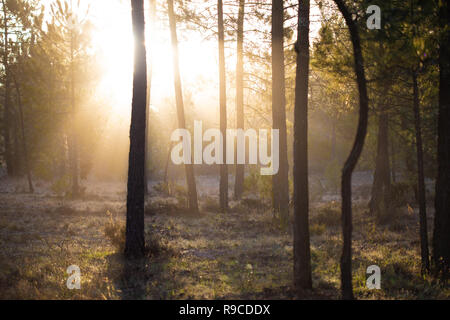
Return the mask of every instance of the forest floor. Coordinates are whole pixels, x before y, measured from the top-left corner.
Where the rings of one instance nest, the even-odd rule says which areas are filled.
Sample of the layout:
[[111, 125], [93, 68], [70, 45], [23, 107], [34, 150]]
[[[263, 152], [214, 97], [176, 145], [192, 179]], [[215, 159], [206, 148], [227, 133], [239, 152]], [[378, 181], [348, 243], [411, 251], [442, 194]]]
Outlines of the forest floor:
[[[239, 202], [231, 202], [229, 213], [218, 213], [217, 198], [200, 191], [201, 214], [193, 215], [180, 208], [180, 197], [167, 197], [153, 193], [146, 206], [145, 225], [148, 256], [144, 259], [129, 263], [122, 258], [121, 251], [126, 196], [124, 183], [88, 183], [84, 198], [75, 200], [55, 195], [45, 183], [38, 184], [36, 193], [28, 194], [23, 182], [2, 179], [0, 185], [0, 299], [295, 299], [339, 299], [339, 260], [342, 242], [339, 203], [330, 196], [312, 203], [310, 220], [313, 290], [296, 297], [292, 288], [293, 268], [292, 232], [281, 228], [270, 210], [260, 201], [249, 199]], [[355, 296], [360, 299], [450, 299], [450, 289], [439, 284], [430, 276], [421, 276], [417, 208], [399, 208], [397, 214], [382, 225], [367, 213], [367, 186], [356, 186], [355, 195], [360, 194], [354, 202], [353, 263], [353, 277]], [[366, 289], [366, 267], [377, 264], [381, 269], [381, 290]], [[81, 273], [81, 290], [69, 290], [66, 285], [68, 275], [65, 270], [72, 265], [79, 266]], [[208, 182], [198, 186], [208, 189]], [[432, 220], [429, 216], [430, 237]]]

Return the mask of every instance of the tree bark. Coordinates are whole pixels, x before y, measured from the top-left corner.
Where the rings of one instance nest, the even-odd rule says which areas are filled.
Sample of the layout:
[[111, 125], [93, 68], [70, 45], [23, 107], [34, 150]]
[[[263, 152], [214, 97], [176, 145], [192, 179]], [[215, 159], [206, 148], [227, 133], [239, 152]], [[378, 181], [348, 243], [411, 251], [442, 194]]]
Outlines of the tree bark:
[[29, 188], [29, 192], [33, 194], [34, 190], [31, 174], [29, 160], [25, 131], [25, 125], [23, 109], [21, 98], [21, 94], [19, 84], [15, 80], [15, 84], [17, 95], [19, 114], [21, 131], [22, 137], [22, 144], [25, 166], [26, 174]]
[[288, 167], [287, 152], [286, 114], [285, 107], [285, 80], [284, 57], [284, 30], [283, 26], [284, 18], [284, 9], [282, 0], [273, 0], [272, 3], [272, 107], [273, 129], [279, 130], [279, 170], [277, 174], [273, 175], [273, 205], [275, 213], [279, 213], [283, 222], [286, 223], [288, 219], [289, 197]]
[[228, 211], [228, 168], [226, 162], [226, 135], [227, 121], [226, 98], [226, 78], [225, 63], [224, 40], [224, 32], [223, 9], [223, 0], [218, 0], [218, 26], [219, 60], [219, 72], [220, 94], [220, 129], [222, 136], [222, 146], [223, 164], [220, 165], [220, 207], [222, 212]]
[[72, 182], [72, 197], [79, 197], [79, 183], [78, 148], [77, 129], [76, 108], [75, 85], [75, 37], [74, 32], [75, 31], [71, 30], [70, 35], [70, 77], [71, 77], [70, 84], [71, 121], [70, 146], [69, 150]]
[[438, 172], [436, 181], [435, 212], [433, 239], [433, 258], [436, 274], [441, 276], [443, 280], [447, 280], [450, 274], [450, 164], [450, 93], [450, 33], [448, 26], [450, 23], [450, 6], [447, 1], [443, 1], [439, 10], [439, 22], [442, 34], [440, 41], [439, 56], [439, 69], [440, 69], [438, 130], [438, 148], [437, 152], [438, 164]]
[[129, 258], [139, 258], [143, 256], [145, 252], [144, 233], [144, 207], [145, 195], [144, 184], [145, 156], [146, 98], [147, 73], [146, 62], [145, 33], [145, 28], [144, 7], [143, 0], [131, 0], [133, 33], [134, 33], [135, 41], [133, 87], [132, 110], [130, 132], [130, 145], [128, 175], [127, 198], [126, 232], [125, 255]]
[[[179, 128], [184, 129], [186, 128], [185, 119], [184, 108], [181, 79], [179, 65], [178, 40], [176, 30], [176, 23], [173, 5], [173, 0], [168, 0], [168, 5], [169, 21], [171, 34], [171, 38], [173, 50], [174, 79], [175, 94], [177, 109]], [[198, 212], [198, 205], [196, 184], [193, 164], [185, 164], [186, 178], [188, 189], [188, 209], [193, 212]]]
[[420, 229], [421, 259], [421, 268], [422, 274], [430, 271], [427, 225], [426, 202], [426, 195], [424, 174], [423, 153], [420, 112], [419, 91], [417, 79], [417, 71], [412, 71], [413, 85], [413, 104], [415, 123], [416, 144], [418, 172], [418, 191], [419, 207]]
[[[147, 114], [146, 123], [146, 131], [145, 154], [145, 163], [144, 182], [145, 182], [144, 186], [146, 196], [149, 192], [148, 185], [148, 179], [150, 175], [149, 170], [149, 139], [148, 132], [150, 111], [151, 95], [152, 73], [153, 59], [151, 52], [147, 52], [148, 65], [147, 68], [147, 88], [146, 111], [146, 116]], [[149, 7], [150, 12], [149, 15], [149, 20], [150, 32], [152, 34], [155, 20], [156, 6], [156, 0], [149, 0]]]
[[342, 204], [343, 249], [341, 259], [341, 287], [343, 299], [353, 299], [352, 278], [352, 265], [351, 267], [352, 253], [351, 241], [352, 235], [352, 197], [351, 180], [353, 171], [357, 163], [362, 151], [367, 131], [368, 115], [368, 105], [367, 86], [364, 68], [364, 62], [361, 49], [359, 33], [356, 24], [353, 20], [351, 14], [342, 0], [334, 0], [343, 16], [349, 29], [352, 44], [354, 53], [354, 65], [357, 81], [359, 96], [359, 105], [360, 103], [358, 126], [354, 143], [351, 151], [344, 165], [342, 172], [341, 188]]
[[296, 79], [295, 94], [294, 125], [294, 168], [293, 172], [294, 190], [294, 282], [296, 288], [299, 293], [305, 289], [312, 289], [309, 224], [309, 203], [308, 180], [308, 93], [309, 67], [309, 18], [310, 4], [309, 0], [299, 0], [298, 27], [296, 48], [297, 53]]
[[3, 11], [4, 17], [4, 47], [3, 62], [5, 75], [4, 92], [4, 99], [3, 132], [4, 140], [5, 158], [8, 176], [12, 176], [16, 174], [15, 173], [11, 145], [10, 129], [11, 119], [11, 114], [9, 96], [9, 78], [8, 55], [8, 23], [7, 8], [4, 0], [2, 0]]
[[[244, 84], [243, 75], [244, 71], [243, 54], [244, 26], [245, 4], [245, 0], [239, 0], [239, 8], [237, 24], [237, 53], [236, 76], [236, 129], [244, 129]], [[236, 200], [241, 198], [243, 193], [245, 166], [244, 164], [236, 164], [235, 175], [235, 184], [234, 197]]]
[[370, 203], [369, 205], [371, 213], [375, 215], [380, 219], [389, 215], [391, 182], [390, 179], [390, 172], [389, 153], [388, 149], [389, 145], [388, 138], [388, 115], [383, 107], [378, 119], [378, 135], [376, 163]]

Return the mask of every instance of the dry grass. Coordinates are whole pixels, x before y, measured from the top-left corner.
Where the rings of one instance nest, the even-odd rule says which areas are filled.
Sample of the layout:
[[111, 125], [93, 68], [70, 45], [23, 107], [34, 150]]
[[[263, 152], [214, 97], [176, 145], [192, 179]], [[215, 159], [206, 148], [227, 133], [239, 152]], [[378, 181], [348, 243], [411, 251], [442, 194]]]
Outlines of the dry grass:
[[[48, 195], [2, 194], [0, 196], [0, 299], [269, 299], [295, 299], [292, 287], [292, 233], [279, 228], [270, 210], [263, 210], [253, 203], [236, 203], [230, 213], [222, 214], [213, 211], [213, 202], [206, 197], [201, 204], [205, 211], [195, 216], [185, 214], [174, 205], [173, 199], [155, 200], [147, 206], [151, 212], [146, 215], [146, 233], [148, 256], [140, 261], [126, 262], [121, 254], [123, 240], [124, 210], [123, 194], [90, 197], [86, 200], [73, 201]], [[449, 299], [450, 291], [429, 277], [420, 277], [420, 266], [417, 217], [407, 213], [380, 227], [366, 214], [364, 206], [356, 206], [354, 212], [354, 249], [353, 274], [355, 293], [358, 298], [371, 299]], [[313, 279], [314, 290], [299, 298], [339, 299], [339, 259], [342, 241], [338, 205], [321, 203], [311, 211], [311, 232]], [[382, 272], [382, 290], [365, 289], [366, 267], [373, 264], [380, 265]], [[70, 290], [66, 288], [67, 267], [75, 264], [81, 268], [81, 290]]]

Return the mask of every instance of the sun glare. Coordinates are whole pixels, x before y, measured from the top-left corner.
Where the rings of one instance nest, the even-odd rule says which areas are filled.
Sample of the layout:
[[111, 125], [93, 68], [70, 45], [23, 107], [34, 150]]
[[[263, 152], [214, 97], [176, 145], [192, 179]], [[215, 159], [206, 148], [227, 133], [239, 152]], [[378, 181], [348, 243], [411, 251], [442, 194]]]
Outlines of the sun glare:
[[[129, 119], [131, 111], [133, 60], [133, 41], [131, 19], [131, 9], [128, 2], [105, 0], [91, 1], [90, 15], [95, 24], [95, 30], [93, 36], [93, 45], [101, 54], [101, 67], [103, 71], [101, 79], [99, 92], [103, 93], [110, 104], [110, 109], [113, 114], [125, 119]], [[146, 42], [148, 61], [152, 61], [151, 104], [153, 110], [167, 110], [168, 106], [163, 104], [174, 95], [172, 48], [168, 26], [157, 20], [152, 29], [147, 24]], [[215, 87], [199, 89], [199, 80], [208, 83], [213, 83], [217, 80], [213, 77], [217, 72], [216, 43], [202, 41], [201, 37], [195, 34], [179, 36], [180, 65], [184, 90], [196, 90], [198, 99], [202, 100], [202, 91], [213, 91]]]

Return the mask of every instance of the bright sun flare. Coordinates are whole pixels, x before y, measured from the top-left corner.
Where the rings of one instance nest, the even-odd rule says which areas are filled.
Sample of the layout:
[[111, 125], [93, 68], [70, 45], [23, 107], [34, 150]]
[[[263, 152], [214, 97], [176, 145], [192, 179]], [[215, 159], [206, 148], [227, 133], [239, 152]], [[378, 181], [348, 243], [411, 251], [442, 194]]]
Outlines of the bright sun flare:
[[[93, 36], [93, 46], [102, 53], [102, 67], [104, 71], [100, 85], [100, 90], [111, 102], [111, 111], [120, 117], [129, 118], [131, 107], [133, 60], [133, 42], [131, 20], [131, 9], [128, 2], [112, 0], [91, 1], [91, 15], [96, 27]], [[146, 38], [148, 60], [152, 60], [152, 97], [151, 106], [155, 111], [169, 107], [163, 104], [166, 98], [174, 95], [172, 60], [172, 50], [170, 40], [170, 33], [167, 26], [156, 20], [156, 22], [151, 33], [148, 25]], [[184, 88], [188, 88], [190, 84], [194, 84], [200, 77], [211, 82], [215, 82], [214, 76], [217, 72], [216, 43], [202, 41], [201, 36], [194, 34], [190, 34], [187, 41], [180, 41], [179, 47], [180, 55], [180, 65]]]

